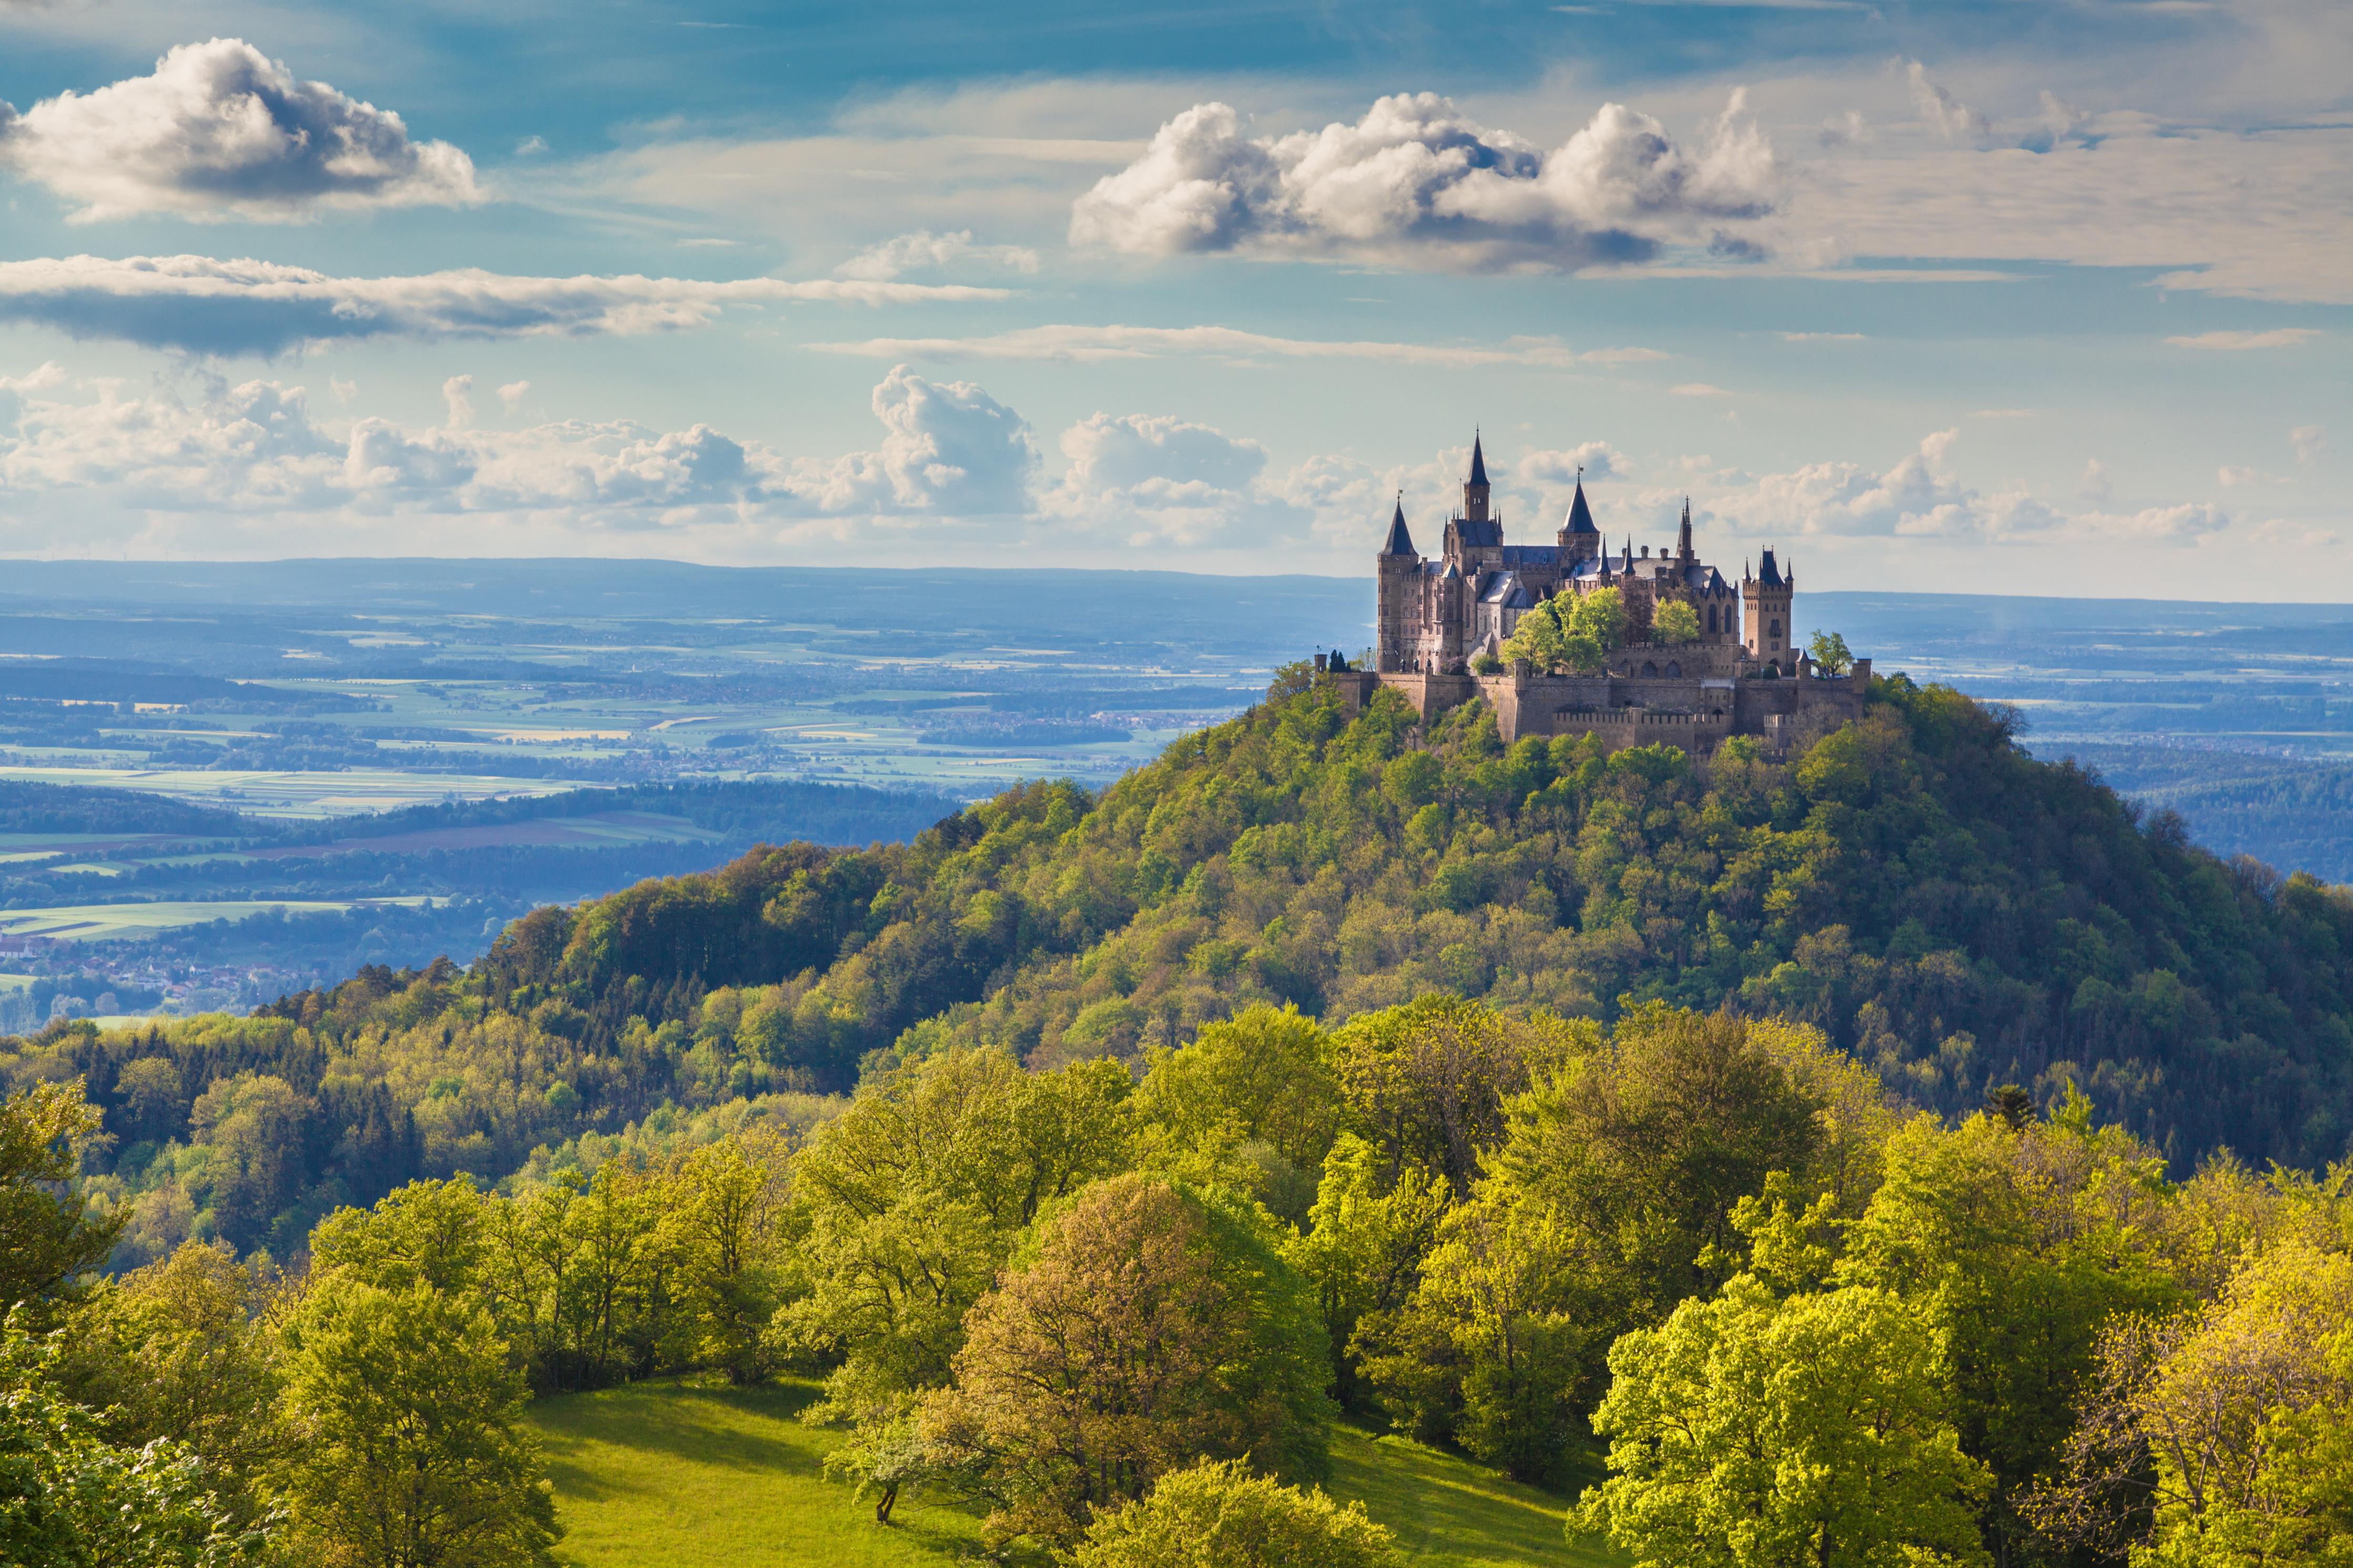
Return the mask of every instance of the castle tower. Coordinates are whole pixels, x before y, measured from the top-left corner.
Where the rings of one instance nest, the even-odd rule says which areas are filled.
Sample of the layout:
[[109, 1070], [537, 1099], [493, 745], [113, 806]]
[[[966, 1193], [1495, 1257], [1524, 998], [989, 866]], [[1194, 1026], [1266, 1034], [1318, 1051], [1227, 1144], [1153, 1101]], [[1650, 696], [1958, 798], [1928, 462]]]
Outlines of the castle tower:
[[1492, 491], [1483, 461], [1482, 440], [1475, 433], [1469, 473], [1462, 486], [1462, 506], [1447, 524], [1440, 555], [1447, 563], [1459, 568], [1473, 598], [1483, 588], [1491, 574], [1501, 569], [1504, 554], [1500, 519], [1492, 507]]
[[1689, 501], [1687, 496], [1684, 500], [1679, 533], [1677, 559], [1682, 563], [1688, 566], [1696, 561]]
[[1421, 562], [1406, 525], [1400, 495], [1384, 542], [1377, 557], [1377, 668], [1383, 673], [1407, 669], [1419, 616]]
[[1794, 622], [1791, 611], [1795, 574], [1782, 573], [1770, 548], [1763, 552], [1757, 571], [1752, 574], [1744, 570], [1742, 595], [1745, 626], [1744, 647], [1750, 659], [1761, 666], [1775, 665], [1784, 676], [1795, 673]]
[[1594, 523], [1582, 486], [1581, 467], [1571, 505], [1558, 534], [1561, 562], [1566, 568], [1603, 554], [1602, 540]]
[[1469, 475], [1462, 487], [1462, 516], [1466, 521], [1482, 523], [1491, 521], [1491, 488], [1483, 463], [1482, 442], [1478, 433], [1474, 432], [1474, 444]]

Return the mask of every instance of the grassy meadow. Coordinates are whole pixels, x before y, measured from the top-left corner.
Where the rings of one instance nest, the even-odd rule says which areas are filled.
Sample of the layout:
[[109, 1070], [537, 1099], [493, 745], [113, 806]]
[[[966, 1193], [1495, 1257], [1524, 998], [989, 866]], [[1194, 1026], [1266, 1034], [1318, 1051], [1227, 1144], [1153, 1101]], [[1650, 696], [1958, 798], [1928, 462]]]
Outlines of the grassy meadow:
[[[661, 1563], [670, 1568], [764, 1568], [781, 1563], [886, 1568], [974, 1559], [981, 1553], [977, 1513], [920, 1496], [901, 1500], [891, 1528], [879, 1527], [846, 1486], [824, 1479], [821, 1460], [839, 1434], [804, 1425], [796, 1417], [817, 1395], [813, 1384], [797, 1382], [744, 1390], [702, 1383], [665, 1381], [535, 1401], [531, 1418], [542, 1436], [565, 1537], [556, 1554], [577, 1568]], [[1567, 1497], [1514, 1484], [1462, 1459], [1398, 1438], [1344, 1426], [1335, 1436], [1333, 1495], [1362, 1502], [1371, 1516], [1392, 1530], [1408, 1562], [1430, 1568], [1602, 1568], [1620, 1560], [1603, 1548], [1574, 1546], [1563, 1535]]]

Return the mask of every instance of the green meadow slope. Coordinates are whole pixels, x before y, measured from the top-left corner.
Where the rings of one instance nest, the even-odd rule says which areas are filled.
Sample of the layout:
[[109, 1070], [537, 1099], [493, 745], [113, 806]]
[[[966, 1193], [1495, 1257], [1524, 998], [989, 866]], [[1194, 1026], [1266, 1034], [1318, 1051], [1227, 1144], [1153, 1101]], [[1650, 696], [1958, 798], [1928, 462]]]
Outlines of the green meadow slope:
[[[824, 1479], [822, 1458], [839, 1436], [796, 1418], [818, 1393], [813, 1384], [789, 1382], [762, 1389], [659, 1382], [534, 1401], [530, 1417], [543, 1437], [565, 1535], [557, 1557], [577, 1568], [772, 1568], [779, 1563], [845, 1568], [915, 1568], [976, 1557], [981, 1551], [977, 1515], [921, 1496], [900, 1503], [892, 1527], [879, 1527], [846, 1486]], [[1510, 1482], [1472, 1463], [1403, 1439], [1344, 1426], [1335, 1435], [1333, 1494], [1362, 1502], [1371, 1516], [1392, 1530], [1409, 1563], [1431, 1568], [1600, 1568], [1621, 1561], [1604, 1548], [1572, 1545], [1563, 1534], [1568, 1499]]]

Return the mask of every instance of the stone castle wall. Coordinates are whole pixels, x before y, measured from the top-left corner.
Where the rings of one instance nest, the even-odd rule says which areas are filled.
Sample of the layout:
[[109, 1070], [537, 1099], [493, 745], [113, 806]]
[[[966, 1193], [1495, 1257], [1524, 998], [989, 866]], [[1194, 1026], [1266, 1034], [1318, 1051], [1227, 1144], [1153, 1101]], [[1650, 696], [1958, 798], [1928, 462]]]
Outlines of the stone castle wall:
[[1756, 735], [1778, 754], [1800, 732], [1830, 728], [1862, 716], [1870, 676], [1869, 660], [1858, 660], [1852, 675], [1828, 679], [1809, 675], [1776, 679], [1712, 673], [1649, 677], [1615, 673], [1619, 667], [1658, 663], [1663, 650], [1635, 648], [1611, 655], [1612, 673], [1592, 677], [1534, 675], [1524, 666], [1493, 676], [1349, 671], [1331, 677], [1358, 710], [1380, 685], [1395, 689], [1413, 706], [1425, 725], [1463, 701], [1484, 697], [1496, 716], [1500, 738], [1508, 745], [1522, 738], [1596, 735], [1609, 752], [1651, 744], [1672, 744], [1702, 761], [1733, 734]]

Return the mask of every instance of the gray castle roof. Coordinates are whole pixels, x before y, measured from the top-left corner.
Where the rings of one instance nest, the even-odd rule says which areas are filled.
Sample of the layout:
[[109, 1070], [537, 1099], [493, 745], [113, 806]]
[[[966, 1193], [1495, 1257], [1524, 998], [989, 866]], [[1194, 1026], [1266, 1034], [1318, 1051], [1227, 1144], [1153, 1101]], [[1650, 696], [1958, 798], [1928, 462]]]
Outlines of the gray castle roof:
[[1489, 482], [1483, 463], [1482, 445], [1480, 437], [1474, 432], [1474, 445], [1468, 483], [1476, 486], [1486, 486]]
[[1784, 585], [1773, 552], [1769, 547], [1762, 552], [1757, 579], [1764, 586], [1779, 587]]
[[1598, 534], [1583, 489], [1580, 478], [1577, 482], [1565, 525], [1566, 531], [1573, 534]]
[[1410, 556], [1418, 554], [1410, 537], [1403, 513], [1400, 497], [1384, 544], [1380, 552], [1381, 555], [1400, 556]]
[[1535, 600], [1520, 578], [1511, 572], [1503, 572], [1496, 574], [1481, 595], [1481, 603], [1515, 609], [1530, 609], [1534, 607]]

